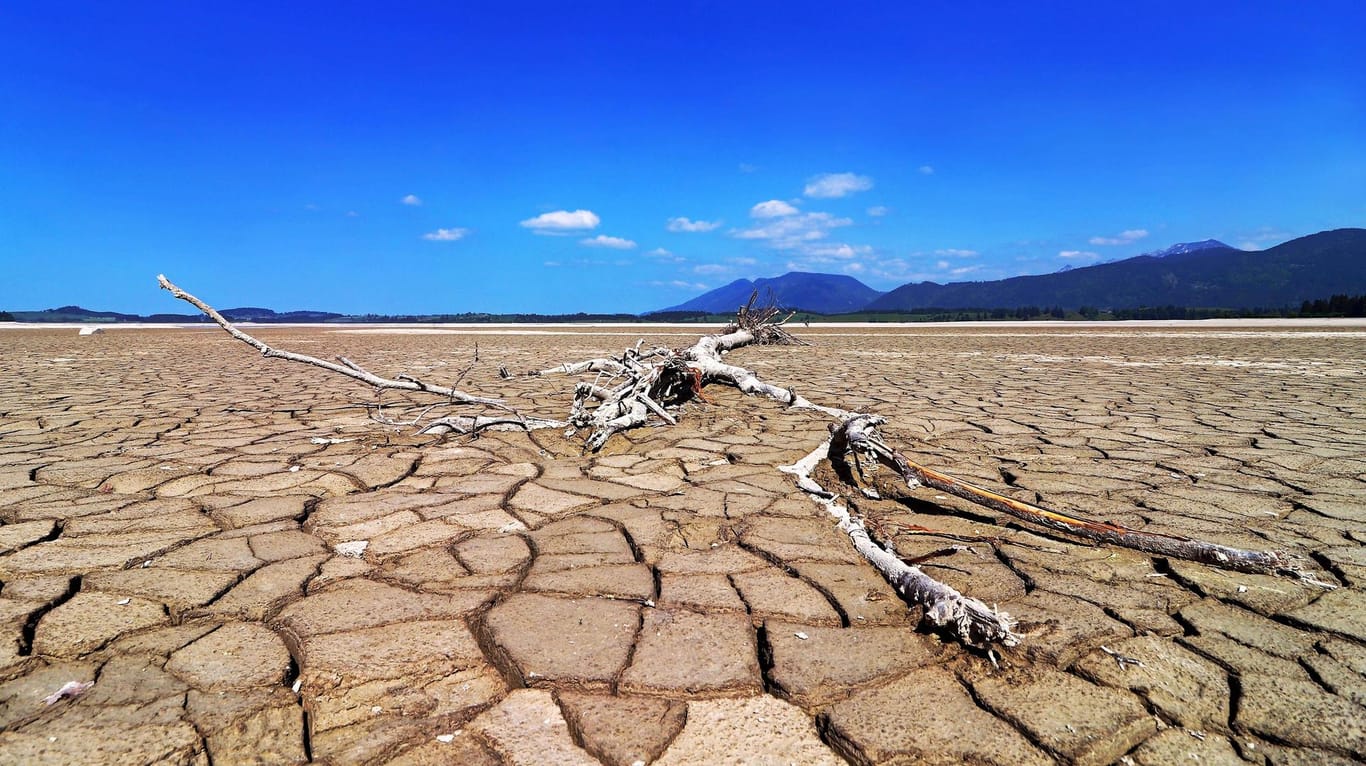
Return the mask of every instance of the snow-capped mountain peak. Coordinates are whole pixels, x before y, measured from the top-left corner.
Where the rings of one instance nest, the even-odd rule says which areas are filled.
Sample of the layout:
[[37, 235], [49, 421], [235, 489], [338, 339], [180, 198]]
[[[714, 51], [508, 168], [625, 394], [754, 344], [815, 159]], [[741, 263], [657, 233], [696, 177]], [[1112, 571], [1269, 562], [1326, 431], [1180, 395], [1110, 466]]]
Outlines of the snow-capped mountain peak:
[[1175, 244], [1162, 250], [1146, 253], [1145, 255], [1161, 258], [1176, 255], [1182, 255], [1215, 248], [1230, 248], [1226, 244], [1214, 239], [1207, 239], [1201, 241]]

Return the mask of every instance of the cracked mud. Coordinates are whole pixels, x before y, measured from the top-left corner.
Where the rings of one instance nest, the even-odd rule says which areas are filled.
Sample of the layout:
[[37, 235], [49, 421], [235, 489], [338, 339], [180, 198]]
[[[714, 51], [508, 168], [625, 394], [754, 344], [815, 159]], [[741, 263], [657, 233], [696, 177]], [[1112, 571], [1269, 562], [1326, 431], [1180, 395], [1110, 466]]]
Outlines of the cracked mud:
[[[366, 388], [296, 365], [262, 359], [216, 330], [0, 331], [0, 761], [34, 763], [634, 764], [759, 763], [1354, 763], [1366, 755], [1366, 344], [1360, 329], [966, 328], [804, 330], [812, 348], [744, 348], [736, 360], [813, 401], [887, 415], [884, 437], [920, 462], [1020, 497], [1142, 529], [1305, 553], [1342, 588], [1333, 591], [1033, 533], [995, 514], [925, 490], [855, 505], [878, 535], [939, 579], [1018, 617], [1024, 642], [992, 662], [934, 634], [855, 553], [828, 516], [774, 466], [793, 463], [826, 438], [826, 420], [716, 386], [682, 412], [677, 426], [630, 431], [593, 456], [556, 432], [501, 433], [437, 442], [370, 421]], [[461, 387], [502, 396], [529, 416], [563, 417], [573, 384], [564, 377], [498, 379], [498, 365], [524, 371], [618, 351], [639, 337], [632, 327], [551, 334], [369, 333], [266, 327], [259, 336], [286, 349], [356, 359], [377, 371], [453, 377], [479, 344], [483, 360]], [[688, 346], [699, 330], [654, 331], [646, 343]]]

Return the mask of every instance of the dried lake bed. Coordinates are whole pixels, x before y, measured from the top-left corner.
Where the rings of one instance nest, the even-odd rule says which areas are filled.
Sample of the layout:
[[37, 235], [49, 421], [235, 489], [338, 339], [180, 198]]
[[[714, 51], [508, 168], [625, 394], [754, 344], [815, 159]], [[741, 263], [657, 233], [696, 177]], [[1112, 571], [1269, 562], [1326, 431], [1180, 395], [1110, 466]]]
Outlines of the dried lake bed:
[[[927, 556], [926, 572], [1019, 618], [1023, 644], [992, 659], [917, 628], [918, 616], [857, 556], [830, 518], [781, 471], [824, 440], [829, 420], [713, 386], [671, 426], [632, 431], [591, 456], [557, 431], [434, 440], [370, 420], [368, 388], [317, 369], [265, 358], [216, 329], [142, 327], [78, 337], [75, 327], [0, 329], [0, 763], [103, 763], [933, 763], [1352, 763], [1366, 757], [1366, 332], [1361, 323], [1181, 323], [794, 327], [811, 346], [743, 348], [728, 359], [815, 402], [886, 415], [885, 438], [916, 461], [1023, 499], [1139, 528], [1303, 555], [1337, 590], [1046, 537], [983, 509], [924, 490], [858, 507], [904, 557]], [[274, 346], [448, 384], [479, 354], [460, 386], [541, 417], [565, 417], [574, 381], [560, 376], [499, 378], [645, 343], [686, 347], [704, 330], [694, 326], [255, 328], [251, 331]], [[380, 400], [392, 418], [418, 414], [393, 395]], [[44, 702], [68, 683], [93, 684], [71, 697]]]

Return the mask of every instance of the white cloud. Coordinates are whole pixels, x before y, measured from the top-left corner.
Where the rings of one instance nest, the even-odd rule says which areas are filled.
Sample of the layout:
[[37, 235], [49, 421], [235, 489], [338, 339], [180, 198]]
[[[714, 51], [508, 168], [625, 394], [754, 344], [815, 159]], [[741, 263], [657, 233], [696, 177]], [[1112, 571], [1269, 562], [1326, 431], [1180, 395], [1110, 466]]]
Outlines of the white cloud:
[[866, 214], [872, 217], [881, 217], [887, 215], [890, 209], [885, 206], [878, 205], [868, 208]]
[[941, 256], [965, 258], [976, 257], [979, 253], [973, 250], [965, 249], [948, 248], [934, 251], [936, 255]]
[[414, 194], [409, 194], [400, 199], [401, 204], [409, 206], [422, 206], [422, 200]]
[[805, 196], [815, 198], [838, 198], [873, 188], [873, 182], [871, 178], [847, 172], [843, 173], [824, 174], [816, 176], [809, 180], [804, 189]]
[[958, 265], [953, 261], [944, 259], [928, 262], [924, 260], [924, 253], [916, 253], [910, 254], [910, 259], [898, 257], [875, 259], [869, 263], [871, 276], [891, 282], [901, 283], [930, 281], [940, 283], [959, 281], [965, 276], [984, 273], [983, 267], [977, 264], [967, 265]]
[[872, 247], [867, 245], [852, 245], [844, 243], [830, 243], [826, 244], [811, 245], [802, 249], [802, 254], [816, 262], [828, 262], [833, 259], [845, 260], [868, 255], [872, 253]]
[[668, 219], [667, 230], [673, 232], [709, 232], [723, 225], [721, 221], [709, 221], [701, 220], [693, 221], [686, 217], [676, 217]]
[[1149, 236], [1149, 231], [1142, 229], [1135, 229], [1133, 230], [1126, 230], [1114, 237], [1103, 237], [1097, 236], [1089, 239], [1088, 243], [1092, 245], [1105, 246], [1123, 245], [1132, 243], [1145, 238]]
[[693, 272], [697, 274], [722, 274], [732, 271], [731, 267], [720, 264], [701, 264], [693, 268]]
[[750, 216], [754, 218], [772, 218], [793, 215], [799, 212], [795, 207], [788, 203], [780, 200], [770, 200], [754, 205], [750, 211]]
[[631, 240], [622, 238], [604, 235], [599, 235], [595, 237], [580, 240], [580, 244], [592, 247], [600, 247], [625, 250], [637, 248], [637, 243]]
[[935, 173], [934, 167], [927, 165], [923, 165], [918, 168], [918, 173], [925, 175], [931, 175]]
[[423, 239], [430, 241], [456, 241], [465, 237], [468, 233], [468, 229], [464, 228], [439, 228], [435, 231], [423, 234]]
[[698, 291], [709, 289], [707, 284], [696, 282], [689, 282], [685, 280], [672, 280], [666, 281], [656, 280], [648, 283], [649, 285], [657, 287], [665, 287]]
[[755, 172], [759, 169], [757, 166], [749, 163], [739, 163], [738, 169], [743, 173], [750, 174]]
[[346, 212], [346, 217], [354, 218], [359, 217], [359, 213], [353, 210]]
[[548, 260], [543, 262], [544, 266], [553, 268], [562, 266], [561, 262], [552, 260]]
[[593, 211], [579, 209], [574, 211], [560, 210], [546, 213], [520, 222], [522, 227], [531, 229], [538, 233], [572, 233], [596, 228], [600, 223], [600, 219]]
[[870, 246], [837, 242], [818, 241], [805, 243], [793, 250], [794, 256], [787, 263], [788, 269], [792, 271], [840, 272], [850, 274], [863, 274], [869, 270], [870, 265], [875, 267], [879, 259], [874, 248]]
[[793, 213], [778, 217], [749, 229], [738, 230], [731, 233], [739, 239], [764, 240], [771, 246], [780, 249], [796, 249], [807, 243], [826, 238], [832, 229], [853, 224], [852, 220], [845, 218], [837, 218], [827, 213], [821, 212], [798, 214]]
[[1099, 258], [1098, 253], [1087, 251], [1065, 250], [1059, 252], [1058, 257], [1065, 259], [1082, 260], [1091, 260]]

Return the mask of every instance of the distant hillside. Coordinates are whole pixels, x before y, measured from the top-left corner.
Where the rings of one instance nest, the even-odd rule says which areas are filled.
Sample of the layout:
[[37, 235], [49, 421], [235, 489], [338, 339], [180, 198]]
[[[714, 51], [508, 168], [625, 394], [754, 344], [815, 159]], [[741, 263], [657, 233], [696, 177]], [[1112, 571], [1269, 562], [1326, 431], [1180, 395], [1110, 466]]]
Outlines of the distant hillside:
[[139, 321], [143, 318], [137, 315], [108, 311], [94, 311], [73, 305], [39, 311], [8, 311], [15, 321], [24, 322], [102, 323]]
[[867, 304], [865, 311], [904, 311], [920, 308], [1006, 308], [1033, 306], [1124, 308], [1167, 306], [1223, 308], [1288, 307], [1335, 294], [1366, 293], [1366, 229], [1338, 229], [1295, 239], [1264, 251], [1240, 251], [1213, 241], [1183, 248], [1170, 248], [1161, 255], [1148, 255], [1045, 275], [1017, 277], [998, 281], [942, 284], [927, 282], [904, 285]]
[[[190, 314], [168, 313], [144, 315], [86, 309], [78, 306], [65, 306], [59, 308], [36, 311], [11, 311], [14, 321], [26, 322], [79, 323], [151, 322], [160, 323], [186, 323], [211, 321], [202, 314]], [[312, 323], [332, 321], [343, 318], [342, 314], [318, 311], [302, 311], [276, 312], [267, 308], [246, 307], [221, 310], [221, 314], [233, 322], [288, 323]]]
[[300, 311], [276, 312], [268, 308], [250, 307], [223, 310], [220, 313], [231, 321], [236, 322], [312, 323], [325, 322], [343, 317], [343, 315], [338, 313], [318, 311]]
[[690, 311], [729, 314], [748, 301], [754, 291], [758, 289], [760, 302], [768, 302], [770, 294], [775, 304], [788, 309], [798, 309], [821, 314], [833, 314], [858, 311], [882, 294], [850, 276], [800, 272], [791, 272], [775, 278], [741, 279], [706, 293], [687, 302], [660, 311]]

